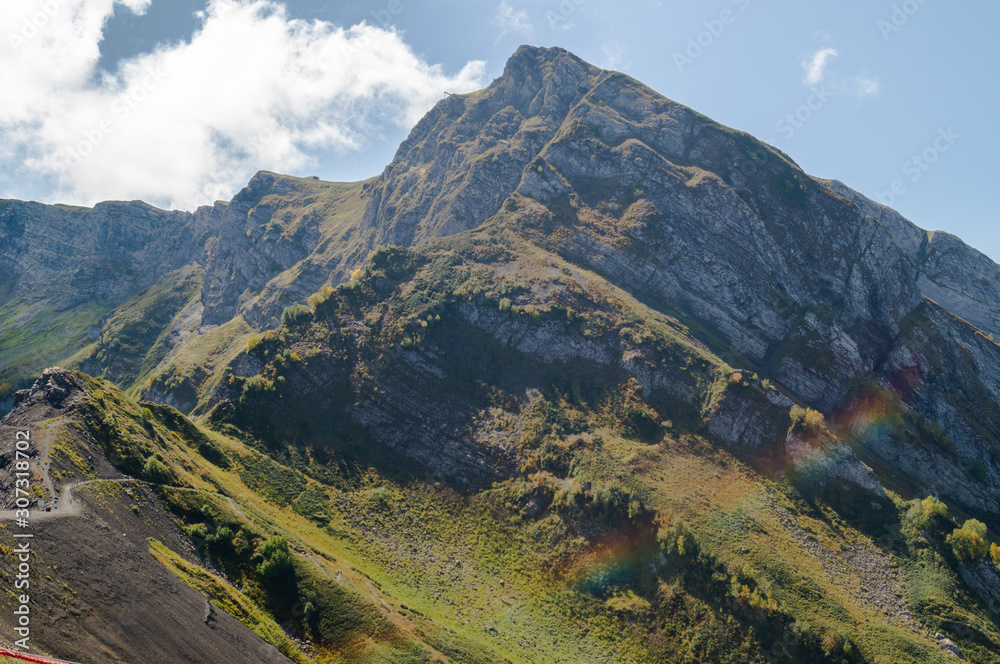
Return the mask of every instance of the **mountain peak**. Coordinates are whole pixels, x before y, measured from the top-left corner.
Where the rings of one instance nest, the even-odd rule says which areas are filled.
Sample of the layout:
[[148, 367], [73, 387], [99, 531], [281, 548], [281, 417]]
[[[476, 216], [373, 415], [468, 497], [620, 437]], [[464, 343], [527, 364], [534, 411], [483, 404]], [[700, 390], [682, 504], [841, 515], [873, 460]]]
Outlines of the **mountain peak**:
[[586, 67], [591, 68], [587, 63], [566, 49], [559, 47], [542, 47], [524, 44], [520, 46], [508, 59], [505, 65], [504, 72], [501, 77], [524, 78], [525, 74], [535, 71], [540, 71], [553, 64], [557, 61], [564, 58]]

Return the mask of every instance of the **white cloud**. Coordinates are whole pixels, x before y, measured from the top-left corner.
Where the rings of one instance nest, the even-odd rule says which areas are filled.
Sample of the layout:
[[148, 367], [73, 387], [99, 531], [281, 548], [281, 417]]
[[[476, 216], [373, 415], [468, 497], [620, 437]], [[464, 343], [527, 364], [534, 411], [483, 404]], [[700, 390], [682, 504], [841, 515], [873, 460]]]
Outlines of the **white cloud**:
[[803, 63], [804, 68], [806, 73], [802, 83], [810, 86], [819, 84], [823, 81], [825, 74], [825, 70], [829, 60], [839, 55], [838, 50], [831, 48], [823, 48], [816, 52], [810, 59]]
[[495, 43], [499, 43], [507, 34], [519, 34], [529, 38], [534, 34], [534, 27], [530, 20], [527, 10], [515, 10], [506, 0], [502, 0], [494, 17], [494, 23], [500, 27], [500, 32]]
[[877, 96], [881, 90], [881, 85], [878, 79], [866, 75], [862, 75], [855, 78], [855, 94], [862, 98], [873, 96]]
[[96, 72], [103, 26], [116, 2], [141, 13], [151, 0], [39, 0], [0, 4], [0, 25], [15, 27], [0, 43], [0, 88], [6, 92], [0, 110], [0, 167], [23, 178], [55, 182], [53, 198], [86, 204], [113, 198], [138, 198], [185, 209], [230, 196], [259, 168], [293, 173], [312, 164], [318, 152], [362, 148], [366, 133], [386, 124], [404, 127], [414, 124], [445, 92], [465, 92], [482, 86], [485, 63], [474, 61], [452, 76], [416, 56], [398, 32], [361, 23], [346, 30], [325, 22], [290, 19], [283, 5], [268, 0], [212, 0], [191, 39], [124, 62], [116, 73], [99, 77]]
[[602, 54], [603, 56], [602, 67], [606, 69], [615, 70], [619, 68], [622, 64], [627, 51], [625, 44], [616, 39], [602, 45]]

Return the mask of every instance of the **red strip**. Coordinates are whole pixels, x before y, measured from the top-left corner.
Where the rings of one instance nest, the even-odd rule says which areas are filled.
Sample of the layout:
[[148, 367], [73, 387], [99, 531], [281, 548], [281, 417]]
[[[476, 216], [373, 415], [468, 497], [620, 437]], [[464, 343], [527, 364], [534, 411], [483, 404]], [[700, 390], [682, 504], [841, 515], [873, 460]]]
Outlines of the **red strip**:
[[28, 654], [11, 651], [4, 649], [0, 649], [0, 655], [13, 658], [21, 661], [32, 662], [38, 664], [73, 664], [75, 663], [65, 661], [40, 657]]

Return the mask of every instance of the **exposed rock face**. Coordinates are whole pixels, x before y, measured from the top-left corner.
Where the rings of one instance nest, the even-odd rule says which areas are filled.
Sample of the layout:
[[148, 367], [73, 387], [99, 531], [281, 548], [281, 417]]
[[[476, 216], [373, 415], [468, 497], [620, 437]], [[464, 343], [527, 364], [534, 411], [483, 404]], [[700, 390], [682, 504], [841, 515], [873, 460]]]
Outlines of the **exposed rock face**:
[[832, 181], [829, 186], [834, 192], [852, 201], [889, 230], [900, 249], [919, 270], [918, 285], [922, 294], [956, 315], [968, 321], [988, 334], [1000, 332], [1000, 267], [988, 257], [948, 233], [923, 231], [893, 210], [868, 199], [837, 181]]
[[[91, 209], [0, 200], [0, 385], [25, 386], [47, 364], [62, 362], [93, 342], [99, 342], [88, 356], [77, 359], [72, 366], [119, 381], [123, 385], [162, 362], [164, 353], [184, 352], [183, 345], [197, 343], [203, 334], [240, 316], [259, 330], [278, 326], [283, 309], [308, 297], [326, 283], [340, 284], [367, 255], [370, 243], [357, 232], [364, 205], [360, 204], [361, 184], [343, 185], [261, 172], [230, 204], [220, 202], [192, 213], [160, 210], [140, 202], [100, 204]], [[204, 288], [198, 286], [189, 303], [177, 301], [180, 283], [193, 273], [205, 274]], [[0, 397], [0, 412], [13, 405], [6, 387]], [[162, 331], [165, 344], [152, 348]]]
[[[929, 234], [837, 182], [815, 180], [779, 151], [664, 98], [626, 76], [597, 70], [561, 49], [520, 48], [501, 77], [482, 92], [444, 99], [415, 129], [373, 187], [364, 222], [383, 243], [407, 245], [478, 226], [497, 213], [519, 218], [520, 231], [539, 245], [596, 272], [650, 305], [686, 318], [772, 376], [795, 397], [828, 413], [838, 410], [860, 384], [886, 379], [904, 396], [904, 403], [939, 425], [956, 443], [960, 457], [945, 464], [945, 474], [916, 451], [882, 451], [929, 485], [972, 506], [998, 509], [995, 414], [1000, 400], [995, 374], [1000, 348], [935, 308], [920, 306], [925, 297], [987, 331], [997, 328], [1000, 305], [1000, 267], [947, 234]], [[920, 356], [920, 386], [898, 386], [899, 375], [916, 369], [898, 365], [912, 330], [935, 329]], [[711, 424], [723, 438], [739, 440], [755, 429], [752, 415], [722, 415]], [[972, 460], [987, 481], [988, 488], [968, 474]], [[974, 399], [962, 398], [967, 385], [974, 385]], [[955, 380], [945, 378], [956, 367], [963, 367]], [[979, 413], [970, 405], [984, 398]], [[951, 357], [937, 363], [935, 353]]]
[[569, 112], [605, 73], [558, 49], [535, 49], [523, 46], [508, 62], [503, 75], [484, 91], [465, 95], [453, 95], [438, 104], [411, 132], [384, 173], [373, 183], [364, 218], [364, 227], [376, 230], [377, 244], [405, 246], [477, 227], [500, 209], [501, 204], [515, 190], [525, 167], [562, 127]]
[[994, 613], [1000, 614], [1000, 569], [988, 559], [984, 558], [974, 563], [962, 566], [961, 570], [962, 578], [975, 592]]
[[[226, 207], [223, 202], [191, 213], [160, 210], [141, 202], [104, 202], [91, 209], [0, 200], [0, 384], [8, 383], [16, 389], [30, 383], [44, 366], [63, 361], [100, 338], [103, 325], [115, 309], [146, 290], [167, 281], [178, 269], [204, 260], [205, 241], [217, 231]], [[12, 405], [0, 397], [0, 407]]]
[[141, 202], [104, 202], [91, 209], [0, 200], [0, 304], [13, 300], [50, 300], [57, 311], [93, 300], [104, 300], [114, 305], [161, 280], [171, 272], [191, 262], [202, 260], [205, 240], [217, 231], [226, 204], [200, 208], [194, 213], [163, 211]]
[[[880, 453], [942, 495], [954, 496], [966, 504], [993, 512], [1000, 511], [998, 452], [1000, 447], [1000, 347], [976, 329], [931, 302], [924, 302], [879, 369], [879, 373], [887, 377], [909, 405], [930, 421], [937, 423], [956, 448], [951, 455], [940, 448], [910, 446], [895, 450], [879, 444]], [[969, 470], [977, 467], [977, 479], [969, 478]]]
[[[649, 302], [663, 303], [691, 317], [756, 364], [770, 363], [782, 381], [812, 403], [828, 408], [845, 396], [851, 382], [872, 369], [898, 331], [898, 321], [921, 302], [914, 268], [899, 252], [891, 233], [856, 205], [832, 194], [779, 152], [662, 97], [624, 75], [596, 70], [563, 50], [522, 47], [509, 62], [503, 76], [483, 92], [444, 100], [418, 125], [374, 187], [364, 224], [377, 227], [380, 242], [406, 245], [422, 239], [475, 227], [497, 212], [508, 194], [516, 193], [547, 206], [553, 221], [533, 230], [539, 244], [600, 273]], [[822, 346], [826, 366], [810, 366], [812, 351], [786, 361], [781, 346], [785, 343]], [[817, 303], [830, 315], [802, 317]]]
[[258, 293], [270, 279], [306, 256], [318, 244], [320, 237], [315, 221], [305, 224], [294, 238], [284, 237], [280, 228], [272, 229], [268, 225], [278, 206], [277, 202], [263, 200], [270, 196], [280, 197], [291, 193], [287, 180], [265, 173], [258, 173], [233, 200], [228, 208], [218, 236], [210, 242], [208, 266], [202, 300], [205, 307], [204, 320], [206, 324], [222, 324], [237, 315], [239, 307], [252, 294]]

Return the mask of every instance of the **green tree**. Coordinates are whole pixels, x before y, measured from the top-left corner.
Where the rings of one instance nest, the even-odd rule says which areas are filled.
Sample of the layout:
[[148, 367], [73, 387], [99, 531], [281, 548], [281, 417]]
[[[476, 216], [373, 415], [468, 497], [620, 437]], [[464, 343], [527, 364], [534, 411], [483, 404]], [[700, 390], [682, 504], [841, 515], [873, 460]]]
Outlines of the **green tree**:
[[948, 509], [945, 503], [933, 497], [930, 496], [921, 501], [921, 505], [924, 516], [928, 519], [932, 519], [936, 517], [947, 517], [948, 513]]
[[257, 571], [263, 582], [275, 586], [279, 586], [292, 575], [293, 571], [292, 557], [287, 540], [279, 536], [272, 536], [257, 549], [262, 561], [258, 566]]
[[[312, 310], [315, 310], [317, 306], [328, 300], [334, 292], [333, 288], [329, 285], [325, 284], [315, 293], [308, 298], [307, 303]], [[354, 281], [358, 280], [352, 279]]]
[[225, 561], [233, 558], [235, 534], [229, 527], [223, 526], [218, 529], [216, 533], [206, 536], [206, 543], [214, 559], [221, 561]]
[[681, 558], [696, 558], [698, 553], [698, 546], [696, 540], [682, 521], [674, 521], [666, 528], [661, 528], [657, 535], [658, 541], [663, 552], [670, 556], [675, 556]]
[[929, 496], [921, 501], [916, 509], [911, 510], [910, 517], [913, 521], [914, 525], [919, 529], [925, 529], [938, 517], [947, 518], [948, 514], [948, 509], [945, 503], [933, 497]]
[[286, 327], [292, 327], [306, 323], [312, 318], [312, 312], [309, 307], [300, 303], [297, 303], [284, 310], [281, 321]]
[[987, 528], [983, 523], [975, 519], [970, 519], [965, 522], [961, 528], [957, 528], [946, 538], [957, 558], [964, 562], [971, 562], [984, 556], [991, 550], [986, 542]]

